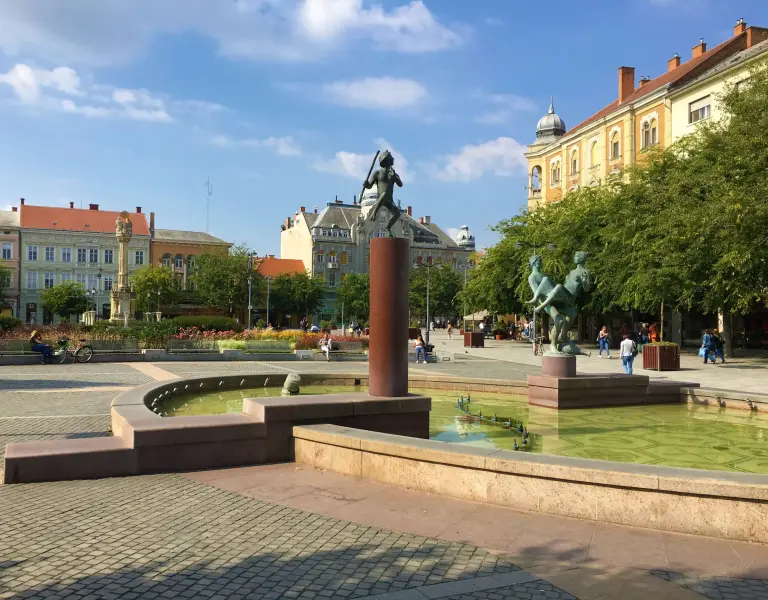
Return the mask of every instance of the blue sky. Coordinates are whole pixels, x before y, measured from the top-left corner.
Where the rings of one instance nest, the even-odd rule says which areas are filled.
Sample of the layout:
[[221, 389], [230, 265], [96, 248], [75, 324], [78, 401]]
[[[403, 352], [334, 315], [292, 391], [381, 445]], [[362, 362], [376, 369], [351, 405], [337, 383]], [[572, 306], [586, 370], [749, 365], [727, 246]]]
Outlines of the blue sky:
[[496, 239], [488, 226], [517, 212], [526, 203], [524, 147], [535, 138], [535, 126], [553, 94], [557, 111], [571, 127], [617, 97], [617, 67], [635, 65], [638, 75], [658, 76], [676, 51], [686, 60], [701, 36], [712, 46], [729, 37], [737, 18], [768, 27], [768, 3], [763, 0], [600, 0], [529, 2], [518, 0], [387, 0], [375, 3], [362, 0], [3, 0], [0, 4], [0, 208], [16, 204], [20, 196], [35, 204], [98, 203], [104, 209], [121, 210], [141, 206], [157, 213], [157, 227], [205, 231], [206, 177], [213, 183], [210, 233], [248, 245], [257, 252], [279, 254], [279, 224], [301, 206], [321, 208], [335, 197], [351, 202], [377, 148], [393, 148], [405, 185], [395, 198], [449, 230], [468, 223], [482, 247]]

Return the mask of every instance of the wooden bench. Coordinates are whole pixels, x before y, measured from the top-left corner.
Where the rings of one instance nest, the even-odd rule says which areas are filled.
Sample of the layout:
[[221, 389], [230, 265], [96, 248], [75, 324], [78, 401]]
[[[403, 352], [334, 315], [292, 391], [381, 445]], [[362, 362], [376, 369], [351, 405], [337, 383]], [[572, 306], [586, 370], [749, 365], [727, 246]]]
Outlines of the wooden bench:
[[91, 346], [95, 353], [104, 354], [136, 354], [141, 352], [138, 341], [134, 339], [125, 339], [121, 340], [89, 340], [87, 343]]
[[[332, 340], [332, 349], [329, 354], [332, 355], [342, 356], [347, 355], [364, 355], [363, 341], [342, 341]], [[319, 351], [322, 352], [321, 348]]]
[[219, 352], [217, 340], [168, 340], [166, 347], [166, 352], [173, 354], [186, 354]]
[[[39, 355], [39, 352], [33, 352], [31, 349], [31, 345], [28, 341], [16, 340], [9, 340], [0, 342], [0, 356], [24, 356]], [[43, 342], [55, 349], [56, 345], [49, 342]]]

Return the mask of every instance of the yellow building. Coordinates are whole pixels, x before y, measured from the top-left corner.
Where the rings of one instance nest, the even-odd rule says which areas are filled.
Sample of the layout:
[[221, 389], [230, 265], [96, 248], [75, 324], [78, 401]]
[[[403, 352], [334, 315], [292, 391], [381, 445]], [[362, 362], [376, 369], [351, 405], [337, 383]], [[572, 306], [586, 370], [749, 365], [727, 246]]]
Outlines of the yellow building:
[[735, 81], [748, 67], [765, 54], [768, 29], [747, 26], [741, 19], [734, 28], [734, 36], [709, 51], [703, 39], [693, 47], [690, 60], [683, 62], [678, 54], [668, 61], [666, 72], [654, 79], [642, 76], [636, 86], [634, 67], [621, 66], [618, 71], [618, 96], [615, 100], [569, 131], [550, 103], [549, 112], [538, 122], [535, 141], [527, 150], [529, 181], [528, 209], [533, 209], [562, 198], [565, 193], [585, 185], [599, 185], [609, 177], [620, 175], [624, 168], [642, 161], [644, 152], [653, 147], [664, 147], [691, 131], [697, 121], [717, 115], [715, 103], [716, 96], [728, 81]]

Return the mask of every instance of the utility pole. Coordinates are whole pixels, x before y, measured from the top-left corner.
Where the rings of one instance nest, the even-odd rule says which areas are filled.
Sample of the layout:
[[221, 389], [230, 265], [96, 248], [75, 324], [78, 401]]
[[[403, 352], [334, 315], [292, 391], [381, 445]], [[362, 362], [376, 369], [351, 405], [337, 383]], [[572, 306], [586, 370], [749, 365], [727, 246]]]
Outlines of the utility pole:
[[209, 176], [205, 183], [206, 188], [207, 192], [206, 205], [206, 233], [210, 233], [209, 226], [209, 216], [210, 202], [212, 194], [212, 184]]
[[249, 254], [247, 267], [248, 271], [248, 306], [247, 325], [247, 329], [250, 330], [251, 329], [252, 307], [252, 289], [253, 267], [254, 254]]

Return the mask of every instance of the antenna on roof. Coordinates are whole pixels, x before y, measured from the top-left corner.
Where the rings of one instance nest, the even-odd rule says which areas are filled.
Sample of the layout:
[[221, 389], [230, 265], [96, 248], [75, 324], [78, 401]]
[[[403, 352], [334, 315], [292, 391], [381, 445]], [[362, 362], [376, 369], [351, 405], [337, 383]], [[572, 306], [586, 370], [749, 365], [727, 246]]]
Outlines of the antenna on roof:
[[206, 205], [206, 233], [209, 233], [209, 217], [210, 201], [212, 194], [212, 184], [209, 176], [205, 183], [206, 188], [207, 192]]

